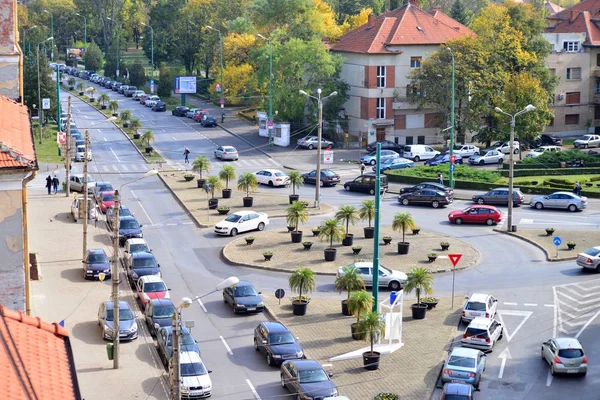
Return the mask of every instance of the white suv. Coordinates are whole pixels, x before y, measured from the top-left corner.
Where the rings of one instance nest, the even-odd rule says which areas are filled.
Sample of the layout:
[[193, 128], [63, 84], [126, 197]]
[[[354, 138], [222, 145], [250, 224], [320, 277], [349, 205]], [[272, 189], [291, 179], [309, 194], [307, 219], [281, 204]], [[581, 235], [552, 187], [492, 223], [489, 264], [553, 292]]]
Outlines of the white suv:
[[180, 352], [180, 364], [181, 390], [182, 398], [201, 398], [210, 397], [212, 393], [212, 383], [208, 373], [213, 371], [208, 371], [204, 365], [200, 357], [197, 353], [192, 351], [188, 352]]
[[492, 351], [495, 343], [503, 337], [503, 328], [501, 323], [491, 318], [479, 317], [475, 317], [470, 323], [466, 329], [462, 337], [461, 344], [464, 347], [475, 348], [484, 351]]
[[492, 295], [473, 293], [468, 299], [463, 308], [461, 321], [469, 322], [477, 317], [492, 318], [497, 314], [498, 302]]
[[[496, 150], [504, 154], [509, 154], [509, 150], [510, 146], [509, 147], [509, 142], [500, 143]], [[520, 150], [520, 145], [518, 141], [513, 141], [513, 150], [514, 154], [518, 154]]]

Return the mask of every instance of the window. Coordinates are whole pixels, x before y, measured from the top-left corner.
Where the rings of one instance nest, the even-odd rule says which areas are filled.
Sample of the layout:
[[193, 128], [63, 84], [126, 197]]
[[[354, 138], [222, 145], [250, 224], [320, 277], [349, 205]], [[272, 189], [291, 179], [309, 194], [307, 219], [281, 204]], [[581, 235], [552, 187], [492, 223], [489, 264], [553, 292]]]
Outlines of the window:
[[600, 106], [595, 106], [594, 113], [594, 119], [600, 119]]
[[595, 94], [600, 94], [600, 80], [597, 80], [596, 83]]
[[600, 66], [600, 52], [598, 55], [597, 53], [596, 60], [596, 66]]
[[580, 42], [576, 41], [567, 41], [563, 42], [563, 49], [567, 52], [579, 52], [580, 50]]
[[549, 121], [548, 126], [552, 127], [553, 125], [554, 127], [554, 118], [551, 118], [550, 123]]
[[380, 88], [385, 88], [386, 86], [386, 67], [384, 66], [378, 66], [377, 69], [377, 87]]
[[580, 80], [581, 78], [581, 68], [577, 67], [579, 68], [567, 68], [566, 75], [566, 79], [569, 80]]
[[567, 92], [566, 95], [566, 104], [579, 104], [580, 102], [580, 92]]
[[569, 114], [565, 115], [565, 125], [578, 125], [579, 123], [579, 114]]
[[[405, 144], [407, 145], [411, 145], [414, 144], [414, 141], [412, 136], [407, 136], [405, 140]], [[407, 151], [410, 152], [410, 149]]]
[[421, 66], [421, 62], [422, 58], [420, 57], [411, 57], [410, 63], [410, 67], [411, 69], [416, 68], [420, 68]]
[[376, 118], [379, 119], [385, 119], [385, 98], [377, 98], [376, 101], [377, 101], [376, 106]]
[[425, 136], [417, 136], [417, 144], [425, 144]]

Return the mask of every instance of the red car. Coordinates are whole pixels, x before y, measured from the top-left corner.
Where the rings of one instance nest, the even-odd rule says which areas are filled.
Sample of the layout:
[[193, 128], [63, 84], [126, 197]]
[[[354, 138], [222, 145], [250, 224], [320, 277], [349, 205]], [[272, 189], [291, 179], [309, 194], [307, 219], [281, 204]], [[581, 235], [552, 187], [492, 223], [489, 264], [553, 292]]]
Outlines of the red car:
[[145, 94], [141, 96], [139, 100], [140, 100], [140, 104], [145, 105], [147, 98], [148, 100], [149, 95]]
[[140, 277], [136, 285], [136, 289], [138, 297], [140, 301], [144, 308], [149, 301], [153, 299], [170, 298], [168, 290], [169, 290], [161, 278], [155, 275], [148, 275]]
[[459, 225], [463, 223], [484, 223], [488, 225], [492, 225], [500, 223], [502, 220], [502, 215], [496, 207], [487, 205], [473, 205], [461, 211], [453, 211], [449, 213], [448, 218], [450, 222]]
[[113, 206], [114, 204], [114, 191], [104, 191], [99, 194], [97, 200], [99, 206], [101, 211], [105, 214], [108, 208]]
[[193, 120], [199, 122], [201, 122], [203, 117], [206, 115], [210, 114], [211, 113], [207, 110], [197, 110], [193, 116]]

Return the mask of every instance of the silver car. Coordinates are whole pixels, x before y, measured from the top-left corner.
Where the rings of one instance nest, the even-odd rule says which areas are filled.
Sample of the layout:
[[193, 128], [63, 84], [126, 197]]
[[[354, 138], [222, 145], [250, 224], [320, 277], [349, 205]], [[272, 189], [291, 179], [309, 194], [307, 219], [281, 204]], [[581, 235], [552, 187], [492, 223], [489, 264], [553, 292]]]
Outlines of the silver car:
[[478, 388], [486, 363], [486, 355], [479, 350], [460, 347], [455, 347], [452, 351], [445, 363], [442, 375], [442, 382], [462, 382], [470, 384]]
[[600, 246], [596, 246], [586, 250], [583, 252], [578, 254], [577, 261], [576, 259], [577, 264], [585, 269], [593, 269], [597, 272], [600, 272]]
[[600, 136], [598, 135], [583, 135], [585, 136], [581, 139], [575, 140], [573, 144], [575, 148], [600, 147]]
[[[311, 150], [317, 147], [318, 143], [318, 136], [308, 136], [298, 140], [297, 143], [298, 146], [307, 148]], [[325, 148], [333, 146], [333, 142], [330, 141], [322, 138], [321, 141], [321, 148]]]
[[505, 155], [496, 150], [490, 150], [488, 151], [482, 151], [470, 157], [468, 160], [471, 165], [481, 165], [495, 163], [503, 163]]
[[[380, 264], [379, 269], [379, 287], [387, 287], [393, 291], [398, 291], [402, 289], [407, 280], [407, 275], [402, 272], [388, 269]], [[373, 262], [357, 262], [347, 266], [351, 268], [353, 266], [359, 269], [359, 273], [363, 280], [366, 286], [373, 286]], [[338, 276], [345, 274], [344, 268], [346, 267], [338, 267]]]
[[579, 341], [573, 338], [554, 338], [542, 343], [541, 349], [541, 357], [550, 365], [550, 371], [552, 375], [560, 374], [578, 374], [584, 376], [587, 374], [588, 365], [588, 359], [585, 355], [582, 347]]
[[549, 195], [536, 197], [532, 198], [529, 205], [539, 210], [546, 208], [567, 209], [572, 212], [585, 209], [587, 206], [587, 198], [582, 196], [578, 196], [573, 193], [567, 192], [556, 192]]
[[[76, 174], [70, 176], [70, 189], [77, 192], [83, 192], [84, 188], [84, 178], [83, 174]], [[88, 175], [87, 180], [87, 187], [88, 193], [93, 193], [95, 189], [96, 184], [96, 180], [92, 176]]]
[[238, 152], [234, 147], [230, 146], [219, 146], [216, 150], [215, 148], [214, 154], [215, 158], [219, 158], [222, 160], [233, 160], [237, 161], [239, 158]]
[[[138, 338], [138, 328], [134, 314], [129, 305], [126, 301], [119, 301], [119, 336], [120, 340], [132, 340]], [[113, 301], [106, 301], [101, 303], [98, 312], [98, 323], [102, 330], [102, 339], [112, 340], [114, 338], [113, 313]]]

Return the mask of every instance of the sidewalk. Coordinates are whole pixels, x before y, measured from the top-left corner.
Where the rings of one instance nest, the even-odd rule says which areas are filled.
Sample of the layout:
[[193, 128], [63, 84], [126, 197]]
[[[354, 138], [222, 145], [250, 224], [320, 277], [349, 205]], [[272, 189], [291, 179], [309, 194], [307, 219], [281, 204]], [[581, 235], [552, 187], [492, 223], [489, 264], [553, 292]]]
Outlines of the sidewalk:
[[[102, 340], [97, 320], [97, 314], [100, 303], [109, 299], [111, 292], [111, 281], [84, 281], [82, 270], [82, 224], [74, 222], [70, 215], [71, 198], [65, 197], [64, 193], [48, 196], [42, 188], [32, 188], [29, 192], [29, 218], [30, 252], [38, 254], [41, 280], [32, 282], [32, 314], [48, 321], [63, 322], [70, 335], [81, 392], [85, 400], [145, 398], [167, 400], [162, 377], [167, 375], [155, 356], [155, 345], [147, 330], [132, 292], [123, 277], [120, 286], [121, 300], [128, 301], [138, 318], [139, 339], [130, 342], [123, 342], [120, 347], [120, 370], [114, 370], [112, 361], [107, 360], [106, 341]], [[109, 237], [102, 217], [96, 229], [93, 223], [88, 226], [88, 248], [105, 248], [108, 256], [112, 255]]]

